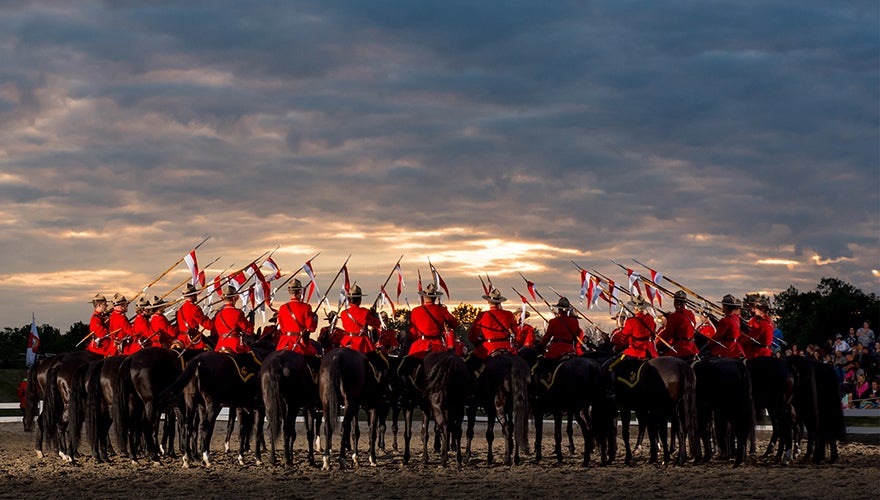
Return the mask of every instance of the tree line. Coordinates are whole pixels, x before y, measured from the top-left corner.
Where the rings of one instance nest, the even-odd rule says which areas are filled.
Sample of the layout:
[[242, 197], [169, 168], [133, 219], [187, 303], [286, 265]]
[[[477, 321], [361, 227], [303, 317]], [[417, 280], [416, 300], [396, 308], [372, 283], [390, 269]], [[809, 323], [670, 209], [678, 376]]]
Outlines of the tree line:
[[[793, 286], [773, 296], [776, 326], [781, 329], [787, 342], [802, 345], [813, 344], [824, 345], [826, 340], [838, 333], [845, 334], [850, 327], [859, 328], [864, 320], [870, 321], [873, 329], [880, 327], [880, 300], [875, 293], [866, 294], [856, 287], [837, 278], [822, 278], [814, 290], [801, 292]], [[82, 349], [75, 345], [89, 334], [89, 326], [82, 322], [75, 322], [63, 335], [59, 329], [47, 324], [37, 326], [41, 342], [40, 353], [59, 353]], [[30, 323], [17, 328], [5, 327], [0, 334], [0, 368], [19, 368], [25, 365], [25, 353], [30, 330]], [[450, 311], [462, 323], [457, 334], [465, 337], [466, 326], [474, 320], [478, 309], [468, 304], [460, 304]], [[388, 326], [399, 331], [407, 331], [409, 326], [409, 310], [400, 308], [388, 322]], [[747, 302], [754, 296], [747, 295], [743, 300]]]

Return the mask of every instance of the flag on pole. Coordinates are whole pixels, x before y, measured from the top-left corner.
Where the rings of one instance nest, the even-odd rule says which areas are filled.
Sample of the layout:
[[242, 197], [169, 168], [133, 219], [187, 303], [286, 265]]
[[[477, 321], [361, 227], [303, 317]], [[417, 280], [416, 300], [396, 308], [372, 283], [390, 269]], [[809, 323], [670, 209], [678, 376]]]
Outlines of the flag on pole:
[[26, 363], [27, 367], [32, 366], [35, 361], [37, 352], [39, 354], [40, 346], [40, 339], [35, 320], [35, 316], [32, 312], [32, 321], [28, 341], [26, 355]]
[[445, 282], [437, 270], [433, 265], [434, 264], [429, 264], [429, 265], [434, 276], [434, 280], [436, 284], [440, 286], [446, 293], [447, 299], [451, 299], [450, 293], [448, 288]]
[[198, 274], [199, 289], [200, 288], [204, 288], [206, 283], [206, 276], [204, 270], [200, 270]]
[[222, 297], [223, 293], [222, 291], [222, 287], [220, 283], [220, 277], [219, 275], [214, 278], [213, 283], [213, 287], [218, 297]]
[[[578, 302], [582, 305], [587, 295], [590, 286], [592, 286], [592, 277], [588, 274], [586, 270], [580, 270], [580, 280], [581, 286], [579, 294], [579, 298]], [[591, 300], [588, 300], [588, 308], [591, 303]]]
[[254, 288], [254, 300], [256, 302], [252, 305], [260, 304], [260, 310], [266, 311], [264, 306], [270, 299], [270, 287], [266, 279], [260, 269], [255, 263], [251, 263], [248, 269], [248, 274], [256, 277], [256, 282]]
[[282, 275], [279, 267], [275, 261], [270, 257], [269, 257], [263, 262], [262, 267], [267, 267], [272, 271], [265, 275], [267, 281], [271, 282], [281, 277]]
[[393, 317], [396, 313], [395, 306], [393, 302], [383, 286], [380, 290], [381, 295], [383, 304], [387, 303], [391, 308]]
[[653, 307], [656, 298], [657, 303], [657, 307], [662, 307], [662, 296], [659, 292], [659, 290], [647, 283], [645, 283], [645, 290], [649, 300]]
[[193, 286], [196, 286], [199, 281], [199, 270], [195, 250], [193, 250], [183, 258], [192, 274], [192, 280], [191, 282]]
[[525, 325], [526, 313], [527, 299], [523, 295], [517, 294], [521, 297], [522, 307], [520, 317], [520, 325]]
[[315, 278], [315, 274], [312, 267], [310, 260], [302, 266], [303, 271], [308, 275], [311, 281], [309, 286], [309, 290], [306, 302], [309, 302], [313, 293], [313, 292], [317, 291], [319, 302], [321, 299], [321, 293], [317, 286]]
[[405, 288], [405, 284], [400, 264], [397, 264], [395, 269], [398, 274], [398, 280], [396, 292], [396, 299], [399, 301], [400, 296], [403, 289]]
[[347, 294], [350, 293], [350, 280], [347, 265], [344, 265], [342, 268], [343, 279], [344, 289]]
[[631, 269], [627, 268], [626, 270], [629, 281], [629, 287], [630, 293], [634, 296], [642, 296], [641, 291], [639, 283], [639, 274]]
[[651, 279], [652, 282], [659, 285], [663, 278], [663, 277], [662, 273], [661, 273], [649, 268]]
[[528, 280], [526, 280], [527, 286], [527, 288], [533, 300], [537, 301], [535, 284], [532, 282]]

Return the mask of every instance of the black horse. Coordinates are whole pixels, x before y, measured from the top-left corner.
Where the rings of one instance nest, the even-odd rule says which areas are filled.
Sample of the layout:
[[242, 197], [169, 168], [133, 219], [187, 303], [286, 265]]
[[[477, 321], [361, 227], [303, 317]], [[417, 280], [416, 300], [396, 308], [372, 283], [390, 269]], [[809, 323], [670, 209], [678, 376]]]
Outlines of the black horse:
[[[528, 432], [530, 368], [524, 359], [516, 355], [504, 352], [490, 357], [487, 361], [477, 380], [475, 393], [477, 403], [485, 409], [487, 414], [487, 425], [486, 436], [488, 449], [487, 462], [491, 464], [494, 460], [492, 445], [494, 440], [494, 425], [497, 418], [501, 426], [505, 441], [504, 465], [520, 464], [519, 451], [529, 454]], [[469, 461], [476, 417], [476, 405], [469, 405], [468, 414], [466, 460]]]
[[[138, 351], [127, 357], [120, 366], [116, 385], [114, 389], [114, 400], [112, 408], [112, 418], [114, 423], [117, 446], [122, 450], [126, 450], [132, 461], [136, 461], [140, 452], [139, 442], [144, 442], [146, 452], [151, 461], [158, 462], [160, 453], [174, 457], [175, 422], [182, 422], [180, 409], [158, 403], [159, 395], [169, 387], [180, 375], [186, 362], [202, 351], [192, 350], [184, 351], [183, 355], [176, 351], [158, 347], [150, 347]], [[162, 443], [159, 442], [159, 430], [160, 418], [163, 411], [166, 416]]]
[[[387, 362], [376, 353], [372, 353], [370, 361], [364, 354], [349, 348], [336, 348], [325, 355], [320, 366], [318, 389], [324, 417], [323, 469], [328, 471], [332, 444], [332, 437], [338, 414], [340, 403], [345, 406], [342, 425], [339, 461], [342, 468], [346, 467], [345, 452], [351, 450], [354, 463], [358, 465], [358, 443], [360, 431], [357, 422], [357, 415], [362, 406], [367, 411], [369, 423], [369, 455], [370, 465], [376, 465], [376, 443], [379, 413], [383, 405], [383, 395], [387, 382]], [[352, 425], [354, 425], [354, 439], [352, 440]]]
[[798, 382], [793, 401], [796, 418], [795, 423], [797, 428], [804, 427], [807, 432], [807, 448], [804, 454], [804, 459], [819, 463], [825, 458], [825, 444], [829, 444], [830, 450], [829, 463], [835, 463], [838, 457], [837, 442], [845, 440], [845, 431], [838, 379], [833, 367], [801, 356], [794, 355], [785, 358], [798, 374]]
[[648, 430], [651, 448], [649, 463], [657, 462], [660, 443], [663, 447], [663, 462], [668, 464], [670, 452], [666, 439], [667, 423], [671, 421], [679, 446], [677, 463], [682, 464], [688, 459], [685, 444], [689, 442], [692, 455], [696, 461], [701, 459], [701, 451], [697, 437], [696, 378], [693, 370], [685, 361], [674, 357], [665, 356], [644, 361], [636, 359], [625, 359], [611, 364], [614, 380], [614, 393], [621, 417], [622, 436], [625, 447], [625, 464], [631, 464], [632, 452], [629, 440], [630, 415], [634, 410], [640, 423], [644, 422]]
[[[387, 453], [385, 439], [387, 428], [387, 420], [390, 413], [391, 416], [392, 450], [398, 452], [398, 441], [399, 429], [398, 424], [399, 416], [401, 411], [400, 398], [403, 388], [401, 377], [388, 376], [388, 386], [384, 393], [385, 404], [382, 405], [379, 419], [377, 445], [380, 450]], [[387, 359], [389, 363], [389, 374], [397, 374], [402, 358], [401, 356], [389, 355]]]
[[[455, 451], [457, 464], [461, 467], [463, 459], [461, 449], [462, 427], [465, 411], [466, 402], [472, 395], [474, 384], [472, 375], [461, 358], [450, 352], [429, 353], [424, 360], [423, 367], [427, 373], [425, 383], [424, 394], [434, 418], [441, 443], [441, 465], [446, 468], [448, 451], [452, 447]], [[424, 445], [427, 446], [427, 427], [423, 426], [422, 436]]]
[[[590, 408], [594, 408], [604, 416], [609, 415], [608, 411], [602, 412], [606, 406], [613, 405], [613, 401], [608, 398], [608, 388], [605, 382], [600, 364], [594, 360], [581, 357], [573, 357], [562, 362], [554, 371], [551, 385], [547, 388], [539, 381], [533, 384], [533, 395], [532, 401], [535, 424], [535, 461], [539, 462], [543, 456], [541, 449], [544, 413], [553, 414], [555, 443], [554, 450], [558, 464], [563, 462], [562, 445], [562, 417], [565, 412], [576, 421], [580, 427], [584, 441], [582, 466], [588, 466], [594, 440], [593, 416]], [[600, 424], [598, 428], [601, 432], [607, 430], [607, 425]], [[607, 455], [603, 454], [602, 465], [606, 464]]]
[[766, 408], [770, 418], [772, 427], [772, 437], [764, 456], [771, 456], [774, 452], [774, 441], [778, 438], [780, 445], [776, 455], [783, 465], [790, 464], [792, 457], [792, 434], [793, 430], [792, 415], [792, 403], [798, 382], [798, 375], [791, 365], [787, 360], [768, 356], [755, 358], [746, 361], [752, 383], [752, 398], [756, 412]]
[[[262, 402], [258, 372], [254, 367], [268, 352], [268, 346], [253, 344], [251, 352], [236, 356], [210, 351], [200, 353], [191, 360], [183, 372], [160, 396], [160, 404], [169, 403], [181, 397], [183, 404], [185, 451], [183, 458], [183, 467], [188, 467], [197, 449], [205, 466], [211, 466], [210, 443], [216, 421], [222, 406], [245, 410], [259, 414], [262, 410]], [[252, 425], [256, 420], [241, 423], [238, 461], [242, 464]], [[261, 462], [260, 442], [258, 438], [254, 453], [257, 463]], [[195, 430], [197, 415], [199, 431], [197, 436]]]
[[[34, 429], [34, 423], [38, 424], [35, 436], [35, 451], [38, 457], [44, 456], [42, 450], [46, 433], [46, 422], [48, 415], [44, 403], [42, 411], [38, 414], [40, 401], [44, 401], [48, 373], [61, 359], [63, 355], [55, 356], [36, 360], [28, 370], [25, 399], [24, 422], [24, 430], [31, 433]], [[57, 448], [57, 443], [52, 444]]]
[[731, 440], [735, 441], [734, 468], [744, 462], [746, 445], [755, 424], [755, 414], [752, 401], [750, 375], [743, 362], [730, 358], [709, 358], [697, 361], [692, 366], [696, 376], [696, 397], [699, 419], [699, 433], [704, 445], [703, 456], [704, 462], [712, 459], [711, 434], [711, 425], [714, 421], [716, 442], [719, 448], [719, 458], [727, 458], [732, 453]]
[[[74, 430], [69, 427], [70, 419], [70, 400], [75, 388], [83, 384], [85, 371], [80, 368], [94, 361], [101, 359], [101, 355], [88, 351], [77, 351], [58, 356], [51, 365], [46, 375], [44, 410], [47, 416], [43, 422], [48, 438], [58, 444], [59, 454], [64, 460], [69, 462], [73, 461], [76, 451], [70, 448], [70, 440], [67, 432]], [[37, 442], [37, 455], [42, 457], [42, 444]], [[76, 416], [73, 420], [74, 425], [78, 425], [82, 420]], [[84, 394], [84, 390], [77, 393]]]
[[[83, 383], [75, 387], [70, 406], [75, 419], [83, 418], [92, 454], [97, 462], [109, 461], [109, 456], [112, 451], [109, 441], [109, 431], [112, 423], [111, 412], [116, 383], [119, 376], [119, 368], [128, 356], [112, 356], [93, 362], [82, 368], [86, 371]], [[77, 423], [70, 434], [75, 438], [70, 447], [75, 450], [79, 436]], [[76, 409], [79, 404], [84, 404], [85, 414]], [[120, 446], [120, 453], [125, 454], [126, 448]], [[84, 389], [84, 395], [79, 394]]]
[[315, 466], [314, 445], [316, 429], [320, 427], [321, 417], [317, 386], [304, 356], [296, 352], [283, 350], [271, 353], [264, 358], [260, 373], [260, 377], [265, 414], [268, 420], [270, 464], [276, 464], [276, 440], [283, 430], [283, 452], [285, 465], [292, 465], [293, 454], [292, 449], [296, 439], [296, 417], [302, 409], [306, 422], [308, 461], [310, 465]]

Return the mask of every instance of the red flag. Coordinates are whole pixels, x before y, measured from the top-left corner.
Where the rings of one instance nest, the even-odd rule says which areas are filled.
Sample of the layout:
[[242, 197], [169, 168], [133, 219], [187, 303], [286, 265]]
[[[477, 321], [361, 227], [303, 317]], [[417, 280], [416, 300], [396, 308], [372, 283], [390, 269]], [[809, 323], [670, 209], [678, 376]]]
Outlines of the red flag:
[[220, 277], [219, 275], [214, 278], [213, 283], [213, 287], [217, 295], [222, 297], [223, 293], [222, 292], [222, 288], [220, 282]]
[[343, 266], [342, 269], [343, 276], [344, 280], [344, 289], [347, 294], [350, 293], [350, 285], [349, 274], [347, 268], [347, 266]]
[[522, 307], [520, 320], [520, 324], [523, 325], [525, 324], [526, 313], [527, 299], [523, 295], [517, 294], [521, 297]]
[[396, 298], [398, 301], [401, 294], [402, 290], [405, 286], [405, 285], [400, 264], [398, 264], [395, 268], [398, 274], [398, 280], [396, 294]]
[[392, 315], [393, 317], [396, 313], [395, 306], [393, 302], [383, 286], [380, 291], [381, 294], [383, 298], [383, 301], [387, 302], [390, 306], [392, 310]]
[[626, 270], [629, 281], [629, 289], [631, 294], [635, 296], [641, 296], [641, 290], [639, 284], [639, 274], [631, 269], [627, 268]]
[[269, 256], [262, 264], [263, 267], [268, 267], [272, 272], [266, 276], [267, 281], [271, 282], [281, 277], [281, 272], [279, 267], [274, 260]]
[[583, 304], [584, 299], [587, 298], [588, 292], [590, 292], [590, 300], [588, 300], [588, 308], [591, 304], [592, 300], [591, 290], [592, 286], [592, 277], [588, 274], [586, 270], [581, 270], [580, 276], [580, 280], [581, 286], [579, 294], [579, 303]]
[[193, 250], [183, 258], [192, 274], [191, 282], [194, 287], [199, 281], [199, 270], [195, 250]]
[[535, 285], [532, 281], [526, 280], [528, 290], [533, 299], [533, 300], [537, 301], [535, 289]]
[[249, 267], [249, 273], [256, 277], [256, 287], [253, 293], [253, 300], [255, 301], [254, 306], [258, 303], [262, 305], [269, 303], [271, 290], [269, 284], [257, 265], [254, 262]]
[[206, 276], [204, 270], [200, 270], [198, 276], [198, 280], [200, 288], [204, 288], [206, 283]]
[[432, 271], [434, 275], [435, 281], [446, 293], [447, 298], [451, 300], [451, 296], [448, 288], [445, 282], [436, 269], [432, 264], [429, 264]]
[[659, 285], [663, 277], [662, 274], [654, 270], [649, 268], [650, 273], [652, 282]]
[[490, 289], [486, 284], [482, 277], [483, 276], [479, 276], [480, 280], [481, 280], [481, 284], [484, 291], [484, 295], [487, 296], [489, 295], [491, 291]]

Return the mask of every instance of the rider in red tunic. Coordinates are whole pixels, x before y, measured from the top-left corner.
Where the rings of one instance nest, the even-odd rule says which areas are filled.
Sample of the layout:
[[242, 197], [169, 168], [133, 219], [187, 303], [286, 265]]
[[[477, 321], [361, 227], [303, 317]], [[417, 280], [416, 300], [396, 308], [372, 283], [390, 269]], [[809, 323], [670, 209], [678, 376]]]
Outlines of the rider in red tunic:
[[[514, 347], [518, 350], [525, 348], [535, 347], [540, 344], [536, 337], [534, 327], [528, 323], [523, 322], [516, 328], [514, 342]], [[531, 316], [530, 312], [526, 311], [525, 316], [526, 319]]]
[[576, 345], [583, 337], [583, 332], [576, 317], [571, 316], [572, 307], [569, 300], [565, 297], [560, 297], [556, 307], [557, 312], [555, 317], [550, 320], [542, 340], [543, 344], [547, 349], [544, 357], [549, 360], [556, 360], [564, 356], [576, 354]]
[[123, 352], [121, 348], [123, 340], [133, 335], [133, 327], [125, 313], [126, 313], [129, 302], [123, 294], [115, 293], [113, 300], [113, 309], [110, 315], [109, 324], [110, 336], [115, 340], [112, 344], [112, 348], [108, 349], [107, 356], [121, 355]]
[[177, 333], [176, 329], [170, 322], [164, 314], [164, 311], [168, 304], [158, 296], [154, 296], [150, 302], [150, 308], [152, 311], [150, 318], [150, 327], [153, 336], [145, 347], [163, 347], [168, 348]]
[[738, 341], [740, 334], [740, 326], [741, 318], [738, 312], [741, 306], [738, 300], [729, 294], [723, 297], [721, 304], [725, 317], [718, 321], [715, 334], [712, 338], [717, 342], [711, 342], [707, 344], [708, 354], [715, 356], [741, 359], [744, 355], [742, 349]]
[[363, 353], [375, 352], [375, 346], [369, 335], [369, 327], [377, 330], [380, 326], [379, 317], [373, 309], [367, 309], [359, 306], [364, 296], [359, 285], [354, 285], [347, 295], [350, 306], [339, 313], [342, 329], [345, 333], [340, 342], [340, 346], [350, 348]]
[[91, 302], [94, 308], [90, 321], [90, 330], [91, 338], [86, 348], [89, 351], [102, 355], [106, 355], [109, 347], [113, 342], [109, 335], [107, 308], [107, 300], [105, 296], [97, 293]]
[[136, 314], [132, 321], [132, 333], [130, 337], [122, 339], [123, 355], [130, 355], [142, 349], [145, 342], [148, 342], [152, 333], [150, 326], [150, 322], [147, 313], [147, 309], [149, 306], [149, 300], [143, 296], [138, 298], [135, 304], [135, 308]]
[[772, 356], [772, 346], [774, 326], [772, 321], [769, 316], [770, 308], [769, 303], [766, 298], [761, 298], [752, 303], [752, 309], [753, 315], [748, 324], [750, 339], [744, 336], [740, 337], [739, 342], [747, 359], [751, 359], [762, 356]]
[[622, 334], [623, 338], [628, 339], [629, 345], [623, 352], [624, 355], [637, 359], [647, 359], [659, 357], [654, 343], [655, 327], [654, 319], [647, 312], [647, 302], [640, 296], [636, 296], [629, 305], [636, 315], [627, 319], [624, 325]]
[[301, 300], [304, 288], [300, 280], [294, 279], [292, 284], [287, 287], [291, 297], [290, 301], [280, 307], [278, 311], [278, 327], [280, 331], [280, 336], [276, 350], [288, 350], [300, 353], [305, 356], [318, 356], [317, 350], [313, 347], [309, 335], [317, 329], [317, 316], [313, 311], [311, 305]]
[[412, 341], [408, 355], [422, 360], [430, 352], [446, 351], [451, 348], [447, 343], [445, 332], [449, 329], [453, 330], [459, 326], [459, 322], [448, 310], [444, 305], [436, 303], [438, 299], [443, 293], [433, 283], [429, 283], [419, 294], [424, 298], [424, 303], [411, 311], [411, 320], [410, 337]]
[[207, 346], [203, 338], [203, 330], [208, 336], [214, 327], [213, 321], [205, 315], [198, 303], [198, 290], [191, 284], [187, 284], [185, 291], [183, 293], [184, 301], [177, 312], [177, 320], [178, 334], [176, 339], [173, 343], [173, 347], [186, 349], [205, 350]]
[[214, 352], [223, 352], [232, 354], [250, 352], [250, 347], [245, 341], [245, 336], [253, 336], [253, 324], [247, 319], [242, 311], [235, 306], [238, 297], [238, 293], [233, 286], [227, 286], [223, 298], [225, 304], [215, 316], [213, 320], [214, 327], [219, 338]]
[[675, 349], [666, 349], [662, 354], [682, 358], [690, 358], [699, 352], [694, 339], [696, 319], [694, 313], [687, 308], [687, 297], [684, 291], [677, 291], [674, 295], [674, 311], [668, 314], [665, 327], [657, 334]]
[[502, 308], [501, 303], [507, 300], [497, 289], [492, 289], [489, 294], [482, 297], [489, 303], [489, 309], [478, 314], [468, 332], [468, 338], [475, 347], [472, 356], [484, 361], [495, 352], [515, 352], [511, 340], [517, 322], [513, 313]]

